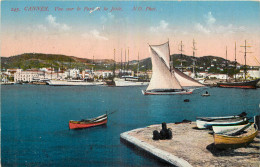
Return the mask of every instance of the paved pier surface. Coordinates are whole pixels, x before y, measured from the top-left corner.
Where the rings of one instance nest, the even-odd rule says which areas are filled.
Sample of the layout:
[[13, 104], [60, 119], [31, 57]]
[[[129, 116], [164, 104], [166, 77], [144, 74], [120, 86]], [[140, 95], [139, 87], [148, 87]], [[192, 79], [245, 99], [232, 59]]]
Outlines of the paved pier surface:
[[139, 148], [140, 148], [161, 159], [162, 159], [170, 164], [177, 166], [202, 166], [213, 167], [217, 166], [252, 167], [260, 167], [260, 135], [257, 136], [252, 143], [250, 143], [247, 147], [243, 147], [235, 149], [222, 150], [218, 150], [213, 146], [214, 141], [213, 136], [209, 130], [200, 130], [196, 129], [196, 123], [192, 123], [172, 124], [167, 124], [167, 128], [171, 128], [173, 133], [173, 138], [170, 140], [164, 140], [154, 141], [152, 138], [154, 129], [155, 130], [161, 131], [161, 125], [152, 125], [144, 128], [136, 129], [131, 131], [125, 132], [120, 135], [121, 139], [125, 140]]

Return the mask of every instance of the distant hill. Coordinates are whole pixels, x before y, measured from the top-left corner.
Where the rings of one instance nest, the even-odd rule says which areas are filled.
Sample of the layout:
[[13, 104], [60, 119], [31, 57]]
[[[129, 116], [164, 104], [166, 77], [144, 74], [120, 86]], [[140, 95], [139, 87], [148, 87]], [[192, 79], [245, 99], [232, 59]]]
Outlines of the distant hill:
[[[205, 67], [203, 68], [209, 67], [213, 64], [216, 67], [220, 67], [224, 68], [226, 65], [226, 59], [220, 57], [212, 56], [204, 56], [202, 57], [195, 57], [196, 66], [199, 67]], [[192, 66], [193, 62], [193, 57], [191, 56], [176, 54], [172, 54], [174, 55], [171, 55], [173, 61], [173, 65], [178, 68], [181, 64], [182, 62], [183, 67], [187, 67]], [[147, 59], [140, 60], [140, 67], [146, 67], [147, 69], [151, 69], [152, 67], [151, 58], [145, 58]], [[228, 60], [228, 64], [230, 65], [234, 65], [236, 63]]]
[[[81, 69], [90, 68], [95, 68], [96, 70], [101, 69], [111, 70], [115, 67], [113, 65], [115, 60], [107, 59], [94, 59], [94, 63], [92, 59], [81, 58], [70, 56], [55, 54], [30, 53], [29, 53], [24, 53], [24, 54], [8, 57], [1, 57], [1, 69], [16, 68], [20, 68], [24, 69], [48, 67], [52, 67], [56, 69], [61, 68], [59, 69], [77, 68]], [[214, 65], [213, 69], [218, 67], [223, 68], [226, 66], [226, 61], [224, 58], [213, 56], [206, 56], [202, 57], [195, 57], [196, 67], [204, 67], [204, 69], [207, 67], [211, 67]], [[183, 67], [190, 67], [193, 63], [193, 57], [191, 56], [176, 54], [171, 55], [175, 67], [179, 67], [182, 63]], [[151, 70], [152, 68], [151, 58], [146, 58], [139, 61], [139, 70], [142, 71]], [[134, 60], [129, 62], [129, 67], [124, 67], [136, 71], [138, 67], [138, 60]], [[121, 68], [121, 64], [117, 63], [116, 69]], [[235, 62], [228, 61], [229, 66]]]
[[[8, 57], [1, 57], [1, 69], [16, 68], [28, 69], [33, 68], [40, 68], [45, 67], [62, 68], [66, 69], [69, 68], [81, 68], [92, 67], [93, 65], [93, 60], [84, 58], [80, 58], [72, 56], [69, 56], [57, 54], [53, 54], [33, 53], [24, 53], [24, 54]], [[94, 64], [102, 64], [111, 63], [111, 65], [114, 61], [109, 59], [106, 59], [102, 60], [94, 60]]]

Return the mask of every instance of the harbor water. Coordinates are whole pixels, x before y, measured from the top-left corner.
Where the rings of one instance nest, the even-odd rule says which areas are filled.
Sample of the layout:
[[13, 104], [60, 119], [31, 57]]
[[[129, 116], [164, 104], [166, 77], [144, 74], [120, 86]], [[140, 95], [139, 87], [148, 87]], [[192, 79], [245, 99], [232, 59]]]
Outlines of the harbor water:
[[[185, 119], [195, 121], [197, 116], [217, 116], [236, 115], [246, 111], [250, 117], [260, 114], [260, 89], [247, 90], [243, 89], [210, 88], [195, 90], [193, 95], [156, 95], [146, 96], [142, 95], [141, 90], [147, 87], [110, 87], [102, 86], [54, 87], [46, 85], [3, 85], [1, 88], [1, 160], [2, 166], [114, 166], [159, 166], [164, 164], [148, 156], [143, 156], [143, 153], [124, 145], [120, 140], [120, 134], [130, 130], [164, 122], [169, 123], [178, 122]], [[108, 117], [108, 122], [106, 126], [102, 126], [79, 130], [69, 130], [68, 125], [69, 120], [79, 120], [98, 116], [109, 112], [117, 111]], [[208, 97], [200, 96], [207, 91], [212, 95]], [[185, 99], [189, 99], [189, 102], [184, 102]]]

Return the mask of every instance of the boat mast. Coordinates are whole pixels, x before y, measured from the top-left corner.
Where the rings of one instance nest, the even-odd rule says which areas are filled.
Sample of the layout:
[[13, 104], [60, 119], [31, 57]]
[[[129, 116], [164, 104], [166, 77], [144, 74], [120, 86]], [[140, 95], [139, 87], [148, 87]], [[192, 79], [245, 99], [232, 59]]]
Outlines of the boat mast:
[[195, 50], [197, 50], [195, 46], [195, 41], [193, 38], [193, 48], [192, 46], [193, 52], [193, 71], [194, 79], [196, 77], [195, 66]]
[[52, 71], [53, 65], [52, 67], [53, 64], [51, 62], [51, 80], [52, 78]]
[[137, 75], [138, 78], [139, 74], [138, 76], [139, 73], [139, 51], [138, 53], [138, 62]]
[[[121, 72], [122, 74], [122, 47], [121, 49]], [[123, 74], [119, 75], [121, 76]]]
[[236, 71], [235, 73], [237, 66], [236, 53], [236, 41], [235, 44], [235, 72], [234, 70], [235, 74], [235, 83], [236, 81]]
[[227, 53], [227, 45], [226, 48], [226, 83], [228, 79], [228, 66]]
[[58, 80], [58, 75], [59, 69], [57, 66], [57, 78]]
[[181, 71], [183, 72], [182, 58], [184, 56], [182, 55], [183, 49], [183, 45], [181, 40], [181, 44], [180, 47], [181, 47], [179, 51], [181, 51]]
[[[128, 49], [128, 58], [127, 69], [127, 73], [129, 70], [129, 47]], [[129, 76], [129, 73], [128, 74]]]
[[246, 60], [246, 53], [253, 53], [251, 52], [247, 52], [246, 49], [248, 47], [252, 47], [250, 46], [246, 46], [246, 39], [245, 42], [245, 46], [240, 46], [245, 48], [244, 55], [245, 53], [244, 57], [245, 61], [244, 69], [245, 81], [248, 79], [246, 77], [247, 73]]
[[125, 75], [126, 69], [126, 48], [125, 50], [125, 60], [124, 67], [124, 71], [123, 75]]
[[71, 63], [71, 58], [70, 60], [69, 63], [70, 61], [69, 66], [69, 78], [70, 80], [70, 75]]
[[113, 75], [113, 79], [115, 76], [115, 71], [116, 65], [115, 54], [116, 50], [114, 48], [114, 62]]
[[93, 58], [92, 62], [93, 66], [92, 67], [92, 74], [94, 74], [93, 67], [95, 65], [94, 62], [94, 55], [93, 53]]

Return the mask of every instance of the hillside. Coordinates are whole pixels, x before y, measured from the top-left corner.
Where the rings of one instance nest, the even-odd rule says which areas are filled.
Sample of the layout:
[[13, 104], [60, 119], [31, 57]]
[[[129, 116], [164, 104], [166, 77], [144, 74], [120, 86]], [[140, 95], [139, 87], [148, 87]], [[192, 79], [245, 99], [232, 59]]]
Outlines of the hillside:
[[[97, 70], [101, 69], [106, 70], [112, 70], [114, 67], [114, 61], [110, 59], [94, 59], [94, 63], [92, 59], [81, 58], [70, 56], [54, 54], [30, 53], [25, 53], [20, 55], [8, 57], [1, 57], [1, 69], [16, 68], [28, 69], [33, 68], [52, 67], [56, 69], [61, 68], [59, 69], [77, 68], [82, 69], [89, 68], [93, 68]], [[195, 57], [196, 67], [203, 67], [204, 71], [207, 67], [211, 67], [211, 72], [220, 72], [219, 69], [226, 67], [226, 62], [224, 58], [212, 56], [206, 56], [202, 57]], [[182, 62], [183, 67], [187, 67], [192, 66], [193, 61], [193, 57], [191, 56], [176, 54], [171, 55], [175, 67], [180, 67]], [[139, 70], [142, 71], [151, 70], [152, 68], [151, 58], [146, 58], [139, 61]], [[131, 69], [137, 72], [138, 64], [138, 60], [134, 60], [129, 62], [129, 68], [126, 64], [124, 68]], [[117, 63], [117, 69], [121, 68], [121, 64], [122, 63]], [[229, 66], [235, 62], [228, 61]], [[221, 71], [224, 72], [226, 71]]]
[[[33, 68], [52, 67], [56, 69], [59, 68], [65, 69], [72, 68], [78, 68], [82, 69], [88, 67], [92, 67], [93, 65], [93, 60], [89, 59], [75, 57], [73, 56], [69, 56], [56, 54], [52, 54], [32, 53], [24, 53], [24, 54], [8, 57], [1, 57], [1, 69], [15, 68], [28, 69]], [[95, 66], [100, 66], [97, 64], [102, 64], [111, 63], [111, 64], [115, 61], [107, 59], [105, 60], [95, 60], [94, 63], [98, 65]]]

